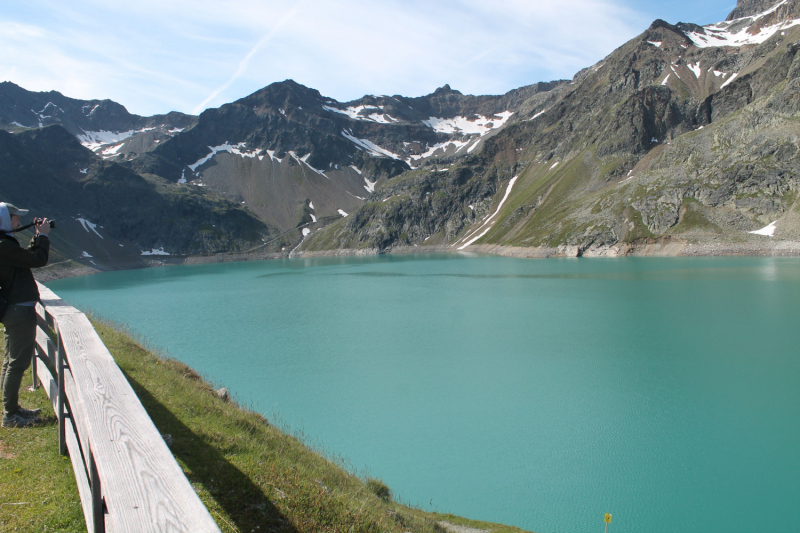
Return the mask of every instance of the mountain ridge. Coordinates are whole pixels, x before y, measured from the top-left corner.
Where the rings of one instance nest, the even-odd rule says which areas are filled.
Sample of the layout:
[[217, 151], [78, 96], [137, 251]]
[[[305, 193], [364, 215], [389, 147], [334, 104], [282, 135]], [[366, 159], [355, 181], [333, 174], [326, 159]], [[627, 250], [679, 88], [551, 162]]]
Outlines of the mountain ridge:
[[[792, 239], [796, 229], [792, 218], [794, 182], [786, 170], [768, 169], [759, 174], [758, 165], [745, 165], [747, 175], [718, 175], [713, 164], [694, 172], [705, 185], [675, 187], [676, 160], [639, 197], [622, 195], [638, 184], [637, 174], [684, 135], [708, 135], [708, 129], [782, 88], [791, 91], [796, 69], [794, 39], [800, 38], [794, 19], [784, 19], [768, 27], [759, 22], [779, 11], [774, 8], [739, 25], [737, 36], [732, 29], [717, 43], [705, 42], [698, 33], [719, 33], [717, 25], [672, 25], [659, 21], [594, 66], [578, 74], [560, 100], [533, 122], [516, 122], [488, 141], [480, 153], [470, 155], [446, 175], [416, 173], [382, 190], [378, 199], [351, 218], [327, 229], [302, 247], [310, 251], [334, 248], [388, 250], [395, 246], [447, 246], [458, 250], [476, 234], [483, 234], [476, 244], [571, 249], [574, 256], [609, 248], [628, 249], [626, 244], [642, 239], [678, 238], [707, 242], [725, 238], [734, 242], [763, 239], [747, 233], [770, 223], [777, 215], [786, 215], [785, 223], [778, 223], [778, 234]], [[513, 182], [515, 186], [501, 212], [496, 204]], [[498, 208], [488, 229], [480, 225]], [[786, 12], [789, 17], [797, 3], [785, 3]], [[790, 149], [780, 152], [783, 166]], [[744, 131], [763, 131], [757, 124]], [[724, 194], [711, 194], [723, 184]], [[685, 218], [696, 220], [689, 228]], [[749, 181], [745, 188], [738, 181]]]
[[[467, 96], [446, 85], [423, 97], [372, 95], [342, 103], [291, 80], [276, 82], [235, 101], [194, 116], [182, 115], [149, 117], [128, 116], [112, 103], [105, 104], [113, 127], [88, 116], [97, 103], [69, 102], [73, 111], [33, 116], [60, 121], [100, 160], [111, 161], [156, 184], [161, 191], [203, 191], [258, 220], [269, 239], [281, 234], [278, 250], [303, 253], [353, 249], [372, 253], [429, 246], [456, 250], [470, 246], [535, 247], [589, 254], [604, 250], [630, 250], [631, 243], [660, 241], [762, 243], [751, 232], [779, 218], [775, 239], [794, 239], [800, 228], [796, 222], [792, 155], [795, 82], [800, 65], [795, 59], [800, 35], [798, 1], [769, 2], [741, 0], [726, 21], [703, 26], [659, 20], [596, 64], [579, 71], [572, 79], [532, 84], [501, 95]], [[1, 97], [17, 86], [0, 84], [0, 123], [16, 122], [24, 90], [17, 87], [16, 108]], [[748, 145], [769, 138], [774, 148], [751, 149]], [[718, 156], [690, 150], [688, 139]], [[54, 93], [34, 93], [56, 107]], [[13, 124], [6, 128], [19, 134], [27, 129]], [[140, 130], [111, 131], [117, 126]], [[84, 126], [98, 127], [90, 136]]]

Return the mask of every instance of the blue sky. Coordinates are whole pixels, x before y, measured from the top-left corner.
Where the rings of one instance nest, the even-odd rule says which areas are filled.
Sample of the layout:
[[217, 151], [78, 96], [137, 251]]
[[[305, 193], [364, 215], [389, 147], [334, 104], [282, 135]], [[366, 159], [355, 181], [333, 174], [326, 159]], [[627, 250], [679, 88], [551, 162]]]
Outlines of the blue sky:
[[343, 102], [368, 94], [424, 95], [447, 83], [466, 94], [496, 94], [539, 81], [572, 77], [579, 69], [594, 64], [623, 43], [645, 30], [655, 18], [704, 24], [723, 20], [735, 5], [735, 0], [671, 1], [603, 0], [237, 0], [137, 0], [133, 2], [112, 2], [96, 0], [30, 0], [0, 4], [0, 81], [11, 81], [33, 91], [55, 90], [79, 99], [109, 98], [144, 116], [174, 110], [193, 113], [239, 99], [271, 83], [290, 78]]

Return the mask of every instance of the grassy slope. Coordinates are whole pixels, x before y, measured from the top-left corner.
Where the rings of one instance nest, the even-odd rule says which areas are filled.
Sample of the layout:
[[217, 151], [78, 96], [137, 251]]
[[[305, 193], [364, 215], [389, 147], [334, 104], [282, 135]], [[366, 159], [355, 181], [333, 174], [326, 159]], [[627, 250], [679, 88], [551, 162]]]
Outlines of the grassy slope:
[[[387, 489], [379, 480], [363, 480], [311, 450], [297, 439], [270, 425], [264, 417], [217, 398], [212, 388], [188, 367], [177, 361], [162, 358], [144, 348], [121, 331], [103, 323], [95, 323], [98, 332], [132, 385], [159, 430], [173, 436], [172, 452], [223, 532], [279, 531], [290, 532], [402, 532], [406, 531], [425, 532], [443, 531], [437, 522], [441, 520], [496, 532], [516, 533], [519, 529], [446, 515], [428, 513], [401, 505], [379, 495]], [[36, 392], [24, 392], [20, 401], [25, 405], [43, 407], [48, 418], [42, 427], [20, 430], [0, 429], [0, 531], [85, 531], [81, 510], [70, 462], [57, 454], [57, 423], [42, 389]]]
[[58, 455], [58, 424], [46, 395], [40, 387], [35, 393], [27, 390], [31, 383], [30, 369], [23, 380], [23, 389], [20, 395], [20, 402], [24, 407], [42, 407], [46, 418], [40, 427], [25, 429], [0, 428], [0, 531], [7, 532], [17, 531], [24, 532], [40, 531], [85, 532], [86, 528], [71, 463], [68, 458]]

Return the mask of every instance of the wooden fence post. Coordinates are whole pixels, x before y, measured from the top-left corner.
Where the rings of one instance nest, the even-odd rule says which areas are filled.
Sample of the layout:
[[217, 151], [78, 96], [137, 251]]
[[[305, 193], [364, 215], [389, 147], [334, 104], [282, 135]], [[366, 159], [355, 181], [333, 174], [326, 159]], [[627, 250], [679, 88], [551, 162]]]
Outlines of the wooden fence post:
[[[59, 452], [71, 459], [88, 533], [155, 533], [168, 531], [178, 533], [221, 533], [219, 528], [191, 485], [126, 378], [87, 317], [61, 300], [46, 287], [40, 284], [41, 310], [37, 305], [40, 321], [36, 340], [42, 360], [36, 369], [39, 383], [49, 396], [59, 419]], [[55, 343], [48, 333], [51, 328], [56, 332]]]
[[37, 360], [39, 357], [38, 349], [35, 346], [32, 361], [32, 384], [31, 389], [35, 391], [38, 387], [37, 372]]
[[94, 526], [94, 533], [105, 533], [104, 500], [103, 500], [100, 481], [93, 453], [90, 446], [88, 455], [90, 482], [92, 497], [92, 511]]
[[65, 400], [64, 377], [64, 371], [66, 367], [64, 348], [61, 337], [60, 331], [57, 331], [57, 350], [56, 363], [58, 383], [57, 413], [59, 428], [59, 453], [63, 456], [67, 454], [65, 430]]

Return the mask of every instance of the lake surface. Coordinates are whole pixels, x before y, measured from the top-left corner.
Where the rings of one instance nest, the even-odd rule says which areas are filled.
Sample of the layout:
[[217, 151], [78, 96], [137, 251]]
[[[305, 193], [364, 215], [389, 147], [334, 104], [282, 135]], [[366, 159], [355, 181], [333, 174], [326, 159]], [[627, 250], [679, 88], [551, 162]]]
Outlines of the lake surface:
[[308, 259], [170, 267], [107, 273], [49, 283], [54, 291], [75, 306], [124, 323], [260, 412], [303, 432], [307, 441], [384, 480], [401, 500], [429, 509], [514, 525], [538, 532], [602, 532], [604, 512], [614, 513], [609, 532], [797, 532], [800, 523], [800, 258], [649, 258], [534, 260], [442, 254], [435, 255]]

